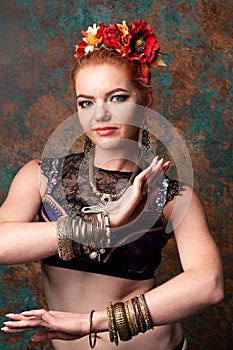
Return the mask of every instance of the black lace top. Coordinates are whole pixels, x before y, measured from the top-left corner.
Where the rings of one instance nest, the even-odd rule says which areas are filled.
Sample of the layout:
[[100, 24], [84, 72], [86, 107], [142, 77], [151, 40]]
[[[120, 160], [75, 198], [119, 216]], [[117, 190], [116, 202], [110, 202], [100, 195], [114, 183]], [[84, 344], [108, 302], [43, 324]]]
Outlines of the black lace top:
[[[43, 259], [43, 263], [54, 266], [71, 269], [97, 273], [130, 279], [141, 280], [153, 278], [155, 270], [159, 266], [161, 259], [161, 252], [167, 241], [172, 236], [165, 233], [165, 224], [163, 216], [163, 209], [167, 202], [173, 199], [179, 192], [181, 188], [176, 180], [171, 180], [166, 177], [161, 183], [157, 199], [145, 210], [139, 220], [128, 226], [114, 232], [112, 239], [115, 243], [113, 247], [105, 249], [105, 253], [101, 257], [101, 261], [90, 259], [87, 254], [80, 254], [75, 258], [68, 261], [61, 260], [57, 254]], [[41, 207], [38, 214], [41, 221], [55, 221], [61, 216], [68, 215], [74, 218], [81, 213], [82, 207], [96, 205], [99, 203], [99, 199], [94, 193], [90, 185], [89, 178], [88, 165], [83, 153], [70, 155], [63, 159], [43, 159], [41, 163], [41, 170], [48, 179], [48, 184], [46, 193], [42, 199]], [[96, 188], [101, 192], [114, 194], [120, 192], [126, 185], [132, 173], [117, 171], [111, 171], [95, 168], [94, 172], [96, 184]]]

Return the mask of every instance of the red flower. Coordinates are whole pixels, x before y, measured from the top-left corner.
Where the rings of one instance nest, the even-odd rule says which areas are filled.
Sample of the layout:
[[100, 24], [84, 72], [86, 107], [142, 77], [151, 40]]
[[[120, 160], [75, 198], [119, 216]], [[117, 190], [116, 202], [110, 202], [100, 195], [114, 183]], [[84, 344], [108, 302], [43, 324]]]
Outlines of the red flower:
[[137, 20], [132, 23], [132, 28], [130, 31], [131, 36], [130, 47], [130, 51], [127, 57], [130, 60], [138, 60], [141, 64], [146, 62], [149, 64], [153, 61], [156, 55], [156, 51], [158, 52], [159, 48], [159, 44], [158, 44], [156, 35], [152, 31], [151, 27], [143, 20]]
[[121, 38], [121, 32], [116, 24], [113, 24], [108, 26], [103, 29], [103, 41], [105, 45], [111, 47], [115, 49], [120, 49], [121, 45], [122, 47]]
[[75, 60], [79, 59], [84, 53], [86, 46], [87, 48], [87, 43], [85, 41], [81, 40], [76, 47], [76, 52], [75, 50], [74, 56]]

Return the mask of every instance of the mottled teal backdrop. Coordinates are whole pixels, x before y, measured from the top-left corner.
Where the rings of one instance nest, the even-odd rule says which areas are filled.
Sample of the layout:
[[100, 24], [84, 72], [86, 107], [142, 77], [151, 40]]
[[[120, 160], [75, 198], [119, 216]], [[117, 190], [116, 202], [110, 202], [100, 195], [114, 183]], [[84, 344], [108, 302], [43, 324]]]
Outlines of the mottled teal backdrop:
[[[1, 202], [5, 198], [11, 181], [17, 170], [28, 160], [40, 156], [47, 139], [59, 123], [75, 111], [75, 104], [70, 78], [70, 72], [73, 64], [72, 53], [80, 30], [97, 21], [108, 23], [144, 19], [149, 22], [156, 32], [163, 52], [168, 53], [164, 58], [168, 65], [166, 69], [154, 69], [156, 104], [156, 110], [168, 118], [171, 123], [175, 126], [186, 141], [193, 163], [195, 179], [195, 189], [201, 197], [207, 213], [210, 227], [219, 246], [224, 265], [226, 289], [225, 301], [219, 305], [208, 310], [184, 323], [191, 345], [191, 349], [228, 350], [232, 348], [233, 278], [233, 243], [231, 222], [232, 214], [232, 121], [230, 101], [232, 90], [232, 0], [154, 1], [150, 0], [132, 1], [87, 0], [83, 1], [59, 0], [0, 0], [1, 29], [0, 38], [1, 112], [0, 127], [1, 133], [0, 192]], [[25, 265], [0, 267], [0, 322], [5, 321], [4, 314], [10, 311], [16, 311], [45, 305], [43, 291], [41, 287], [39, 263]], [[2, 333], [0, 337], [0, 349], [50, 349], [50, 345], [36, 346], [29, 341], [29, 332], [23, 336], [8, 336]], [[179, 265], [175, 262], [176, 252], [173, 241], [169, 243], [159, 274], [160, 281], [164, 281], [179, 270]]]

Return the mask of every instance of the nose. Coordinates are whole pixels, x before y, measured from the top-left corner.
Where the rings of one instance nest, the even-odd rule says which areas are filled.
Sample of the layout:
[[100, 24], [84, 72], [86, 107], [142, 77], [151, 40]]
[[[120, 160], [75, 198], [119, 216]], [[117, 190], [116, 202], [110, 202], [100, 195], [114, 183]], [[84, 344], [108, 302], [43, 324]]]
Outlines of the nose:
[[111, 114], [109, 110], [107, 109], [105, 104], [100, 104], [96, 106], [95, 115], [95, 120], [98, 122], [109, 121], [111, 118]]

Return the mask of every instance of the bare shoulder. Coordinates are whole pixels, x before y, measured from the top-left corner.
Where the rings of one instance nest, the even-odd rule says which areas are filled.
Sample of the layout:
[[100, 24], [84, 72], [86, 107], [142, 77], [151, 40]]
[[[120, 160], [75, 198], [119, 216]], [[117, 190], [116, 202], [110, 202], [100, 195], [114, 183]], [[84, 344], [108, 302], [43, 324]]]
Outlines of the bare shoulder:
[[36, 190], [40, 190], [41, 177], [40, 164], [40, 160], [32, 160], [28, 162], [18, 171], [13, 180], [10, 188], [9, 195], [10, 195], [12, 191], [18, 190], [22, 188], [26, 191], [31, 189], [32, 187], [36, 192]]
[[34, 159], [29, 161], [21, 168], [20, 169], [16, 175], [17, 177], [20, 173], [20, 175], [24, 173], [26, 174], [28, 172], [36, 172], [40, 171], [40, 166], [41, 160], [39, 159]]
[[188, 214], [192, 213], [193, 218], [197, 215], [205, 219], [205, 213], [201, 202], [196, 194], [192, 188], [187, 185], [183, 185], [185, 186], [181, 186], [172, 200], [169, 200], [164, 209], [164, 213], [166, 221], [171, 221], [176, 228]]
[[35, 216], [41, 202], [41, 191], [44, 186], [40, 169], [40, 160], [31, 160], [22, 167], [17, 173], [14, 178], [12, 182], [6, 199], [2, 205], [0, 209], [0, 220], [8, 220], [10, 221], [15, 220], [24, 221], [32, 220]]

